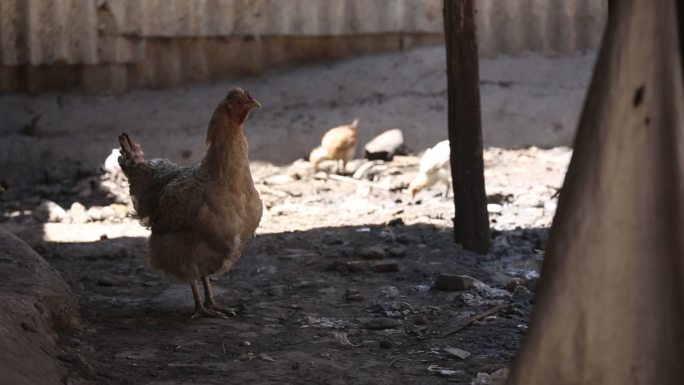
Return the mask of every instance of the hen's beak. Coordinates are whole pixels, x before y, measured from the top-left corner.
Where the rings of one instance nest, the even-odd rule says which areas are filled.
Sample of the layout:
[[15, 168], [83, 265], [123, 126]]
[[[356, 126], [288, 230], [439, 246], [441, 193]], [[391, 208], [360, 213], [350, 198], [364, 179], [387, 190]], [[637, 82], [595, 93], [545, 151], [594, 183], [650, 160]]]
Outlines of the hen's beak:
[[246, 93], [246, 96], [249, 98], [250, 104], [249, 103], [250, 108], [260, 108], [261, 106], [261, 104], [253, 97], [248, 93]]

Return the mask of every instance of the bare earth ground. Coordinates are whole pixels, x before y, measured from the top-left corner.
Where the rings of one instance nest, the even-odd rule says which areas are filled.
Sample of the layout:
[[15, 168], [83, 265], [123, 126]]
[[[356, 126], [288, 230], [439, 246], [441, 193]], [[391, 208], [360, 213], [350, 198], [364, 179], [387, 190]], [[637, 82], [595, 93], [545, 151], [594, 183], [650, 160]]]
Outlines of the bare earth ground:
[[[213, 281], [219, 303], [241, 306], [242, 311], [233, 319], [188, 319], [193, 309], [190, 289], [150, 270], [145, 261], [147, 231], [127, 216], [125, 185], [110, 176], [85, 176], [78, 182], [13, 188], [0, 195], [3, 226], [20, 235], [62, 273], [80, 302], [82, 326], [63, 336], [61, 361], [70, 369], [64, 383], [131, 384], [385, 384], [494, 383], [486, 374], [507, 367], [518, 348], [534, 301], [534, 287], [555, 206], [555, 198], [572, 152], [566, 148], [543, 150], [533, 148], [517, 150], [486, 150], [487, 193], [492, 203], [490, 217], [494, 231], [492, 252], [484, 256], [469, 253], [452, 242], [451, 222], [454, 212], [451, 198], [444, 199], [442, 185], [422, 192], [413, 200], [402, 189], [417, 171], [417, 157], [404, 157], [372, 167], [361, 179], [328, 177], [324, 172], [313, 175], [305, 161], [282, 167], [261, 163], [253, 164], [254, 177], [266, 208], [258, 233], [233, 269]], [[466, 274], [478, 280], [472, 288], [446, 293], [433, 287], [438, 274]], [[65, 212], [37, 208], [47, 198], [68, 209], [76, 201], [83, 203]], [[505, 289], [516, 276], [523, 287]], [[447, 348], [463, 349], [467, 355]], [[494, 308], [490, 316], [481, 315]]]

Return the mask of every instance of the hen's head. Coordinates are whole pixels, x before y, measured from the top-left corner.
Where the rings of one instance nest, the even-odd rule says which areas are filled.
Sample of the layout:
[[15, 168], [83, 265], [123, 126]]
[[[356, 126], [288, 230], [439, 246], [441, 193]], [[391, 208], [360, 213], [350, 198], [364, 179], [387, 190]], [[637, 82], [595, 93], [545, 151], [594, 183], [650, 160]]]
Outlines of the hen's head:
[[416, 194], [421, 190], [426, 187], [427, 183], [427, 177], [424, 173], [420, 173], [411, 181], [408, 187], [408, 191], [413, 199], [414, 197], [415, 199]]
[[246, 91], [237, 87], [231, 89], [221, 104], [220, 108], [224, 108], [230, 118], [240, 124], [244, 123], [252, 109], [261, 107], [261, 104]]

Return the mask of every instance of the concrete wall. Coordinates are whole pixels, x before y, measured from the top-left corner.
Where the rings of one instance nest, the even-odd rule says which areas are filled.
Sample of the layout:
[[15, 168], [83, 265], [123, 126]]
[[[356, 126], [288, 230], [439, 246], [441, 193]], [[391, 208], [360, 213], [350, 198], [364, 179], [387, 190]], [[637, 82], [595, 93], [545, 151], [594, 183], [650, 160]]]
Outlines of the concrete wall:
[[[88, 91], [122, 91], [142, 87], [175, 86], [242, 75], [252, 75], [291, 64], [323, 59], [334, 59], [372, 52], [401, 50], [410, 47], [441, 43], [442, 37], [442, 0], [46, 0], [2, 0], [0, 4], [0, 92], [36, 92], [59, 89], [80, 89]], [[598, 47], [606, 12], [605, 0], [478, 0], [478, 23], [481, 53], [485, 56], [539, 52], [547, 54], [570, 53]]]
[[[418, 152], [447, 137], [447, 98], [444, 48], [428, 47], [403, 52], [364, 56], [339, 62], [267, 74], [237, 81], [155, 90], [135, 90], [122, 95], [89, 95], [73, 93], [46, 93], [38, 95], [0, 95], [0, 179], [10, 177], [36, 181], [64, 180], [79, 171], [96, 169], [116, 145], [119, 131], [131, 132], [142, 143], [146, 156], [167, 158], [186, 164], [197, 162], [203, 154], [205, 133], [211, 113], [232, 83], [243, 86], [262, 102], [263, 108], [254, 112], [246, 127], [252, 160], [286, 163], [307, 155], [328, 128], [351, 121], [356, 117], [360, 118], [359, 134], [362, 145], [384, 129], [394, 127], [402, 128], [408, 146]], [[593, 53], [569, 56], [547, 57], [540, 55], [483, 59], [480, 63], [485, 145], [506, 147], [570, 145], [594, 61]]]

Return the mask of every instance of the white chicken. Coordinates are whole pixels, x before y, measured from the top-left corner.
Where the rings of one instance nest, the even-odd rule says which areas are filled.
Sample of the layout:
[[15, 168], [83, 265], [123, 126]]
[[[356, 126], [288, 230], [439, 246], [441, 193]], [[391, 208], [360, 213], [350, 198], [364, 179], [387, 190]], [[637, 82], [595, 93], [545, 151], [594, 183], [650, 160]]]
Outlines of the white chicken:
[[121, 168], [119, 164], [118, 159], [121, 154], [119, 148], [115, 149], [112, 149], [111, 154], [106, 158], [104, 163], [103, 168], [107, 173], [114, 174], [120, 172]]
[[445, 197], [448, 196], [451, 187], [450, 178], [450, 147], [449, 140], [445, 140], [426, 150], [420, 161], [418, 174], [409, 184], [408, 190], [413, 198], [421, 190], [432, 186], [439, 182], [445, 183], [446, 188]]

